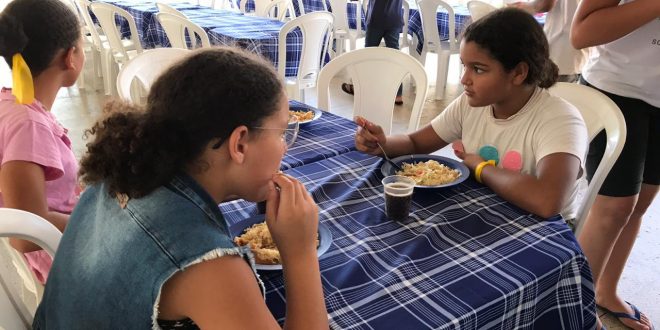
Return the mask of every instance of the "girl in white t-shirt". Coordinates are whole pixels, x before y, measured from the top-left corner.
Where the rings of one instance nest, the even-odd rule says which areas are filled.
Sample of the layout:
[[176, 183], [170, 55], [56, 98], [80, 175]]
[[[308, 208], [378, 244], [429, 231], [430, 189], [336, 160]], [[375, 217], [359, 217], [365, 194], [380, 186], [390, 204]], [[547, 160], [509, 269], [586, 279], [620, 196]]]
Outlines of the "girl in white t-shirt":
[[[616, 103], [625, 118], [627, 129], [625, 145], [619, 157], [601, 187], [578, 239], [589, 261], [594, 279], [597, 304], [605, 311], [615, 316], [627, 326], [636, 329], [652, 329], [652, 322], [632, 304], [627, 302], [617, 294], [618, 283], [640, 228], [643, 215], [658, 193], [660, 184], [660, 0], [582, 0], [574, 17], [570, 40], [576, 48], [592, 47], [592, 55], [583, 69], [581, 83], [597, 88]], [[586, 164], [587, 178], [591, 178], [602, 157], [607, 137], [603, 132], [594, 138], [590, 145]]]
[[380, 127], [361, 117], [355, 119], [360, 127], [355, 137], [357, 149], [370, 154], [380, 155], [379, 142], [390, 156], [433, 152], [452, 142], [456, 154], [474, 174], [475, 179], [488, 186], [503, 198], [524, 209], [545, 218], [561, 213], [567, 220], [575, 216], [574, 198], [578, 190], [588, 141], [585, 125], [579, 112], [570, 104], [549, 94], [546, 89], [557, 81], [558, 68], [549, 58], [548, 43], [541, 27], [531, 15], [517, 8], [505, 8], [494, 12], [468, 26], [461, 43], [460, 56], [465, 70], [461, 80], [465, 91], [428, 125], [415, 132], [405, 135], [386, 136]]

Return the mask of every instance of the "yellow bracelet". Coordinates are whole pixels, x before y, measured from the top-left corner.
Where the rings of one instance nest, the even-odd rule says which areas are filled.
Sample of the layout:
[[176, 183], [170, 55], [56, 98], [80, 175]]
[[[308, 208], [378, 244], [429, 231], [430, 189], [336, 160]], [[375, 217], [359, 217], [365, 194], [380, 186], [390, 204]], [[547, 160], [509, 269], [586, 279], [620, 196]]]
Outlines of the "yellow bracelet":
[[484, 161], [478, 164], [475, 169], [475, 178], [477, 182], [482, 183], [481, 176], [483, 169], [486, 166], [495, 166], [495, 161], [493, 160], [487, 160], [489, 161]]

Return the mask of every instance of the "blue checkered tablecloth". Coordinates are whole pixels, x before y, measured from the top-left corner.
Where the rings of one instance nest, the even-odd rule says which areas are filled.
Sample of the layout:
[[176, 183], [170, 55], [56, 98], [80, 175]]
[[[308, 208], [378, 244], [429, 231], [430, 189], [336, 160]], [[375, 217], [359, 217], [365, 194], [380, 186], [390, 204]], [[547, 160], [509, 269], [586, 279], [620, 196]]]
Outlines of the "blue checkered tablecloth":
[[[293, 146], [289, 148], [282, 162], [281, 169], [284, 170], [300, 166], [349, 152], [356, 150], [354, 142], [354, 135], [357, 127], [355, 123], [345, 118], [324, 111], [321, 117], [316, 120], [306, 124], [301, 125], [298, 137]], [[310, 106], [290, 99], [289, 104], [291, 110], [302, 109], [310, 109]]]
[[[412, 4], [411, 3], [410, 8], [408, 24], [409, 34], [417, 37], [419, 41], [417, 48], [418, 53], [421, 53], [424, 41], [423, 28], [421, 20], [421, 15], [416, 5]], [[471, 17], [466, 5], [451, 5], [454, 11], [455, 21], [455, 31], [457, 36], [461, 34], [465, 27], [471, 23]], [[449, 17], [447, 11], [440, 8], [437, 14], [437, 24], [441, 40], [447, 40], [449, 37]]]
[[[221, 45], [236, 46], [261, 55], [277, 66], [278, 62], [278, 34], [284, 23], [275, 20], [252, 16], [248, 16], [229, 11], [182, 3], [174, 3], [173, 6], [185, 14], [189, 19], [207, 32], [212, 45]], [[126, 0], [103, 0], [126, 10], [135, 18], [138, 35], [144, 48], [169, 47], [170, 43], [163, 28], [157, 20], [154, 14], [158, 12], [155, 2], [150, 2]], [[285, 75], [289, 77], [296, 76], [302, 50], [302, 33], [297, 29], [287, 34], [287, 54]], [[130, 33], [127, 23], [122, 19], [118, 18], [117, 23], [121, 30], [124, 37], [128, 37]]]
[[[492, 190], [470, 179], [453, 188], [429, 192], [416, 191], [413, 200], [413, 212], [406, 222], [387, 221], [384, 211], [380, 170], [382, 159], [354, 151], [291, 169], [285, 172], [302, 181], [319, 205], [321, 222], [329, 228], [333, 236], [331, 248], [320, 258], [321, 277], [331, 329], [593, 329], [596, 321], [593, 285], [588, 264], [573, 235], [561, 218], [542, 219], [523, 211], [498, 197]], [[286, 304], [282, 272], [260, 272], [266, 287], [266, 303], [280, 324], [284, 321]], [[257, 213], [254, 203], [235, 201], [219, 205], [230, 226]]]

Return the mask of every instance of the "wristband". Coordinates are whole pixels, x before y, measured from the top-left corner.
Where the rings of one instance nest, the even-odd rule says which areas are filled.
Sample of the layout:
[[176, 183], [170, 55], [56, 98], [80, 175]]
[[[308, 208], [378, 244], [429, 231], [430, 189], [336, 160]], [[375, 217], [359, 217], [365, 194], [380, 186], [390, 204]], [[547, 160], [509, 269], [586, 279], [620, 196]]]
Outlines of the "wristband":
[[478, 164], [475, 169], [475, 178], [477, 182], [482, 183], [481, 176], [483, 169], [486, 166], [495, 166], [495, 161], [493, 160], [487, 160], [489, 161], [484, 161]]

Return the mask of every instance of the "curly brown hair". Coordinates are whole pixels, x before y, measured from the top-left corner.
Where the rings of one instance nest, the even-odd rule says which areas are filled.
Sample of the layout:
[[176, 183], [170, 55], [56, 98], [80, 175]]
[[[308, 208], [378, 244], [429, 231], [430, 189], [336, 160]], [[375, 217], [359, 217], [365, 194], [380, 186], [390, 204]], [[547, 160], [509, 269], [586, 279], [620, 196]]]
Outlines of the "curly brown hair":
[[464, 32], [463, 38], [464, 42], [474, 42], [482, 48], [488, 51], [492, 57], [501, 63], [506, 71], [510, 71], [521, 62], [527, 62], [529, 69], [525, 83], [537, 85], [543, 88], [550, 88], [558, 80], [558, 67], [549, 57], [549, 47], [547, 39], [543, 30], [536, 20], [528, 12], [515, 8], [503, 8], [490, 13], [482, 18], [469, 25]]
[[142, 197], [171, 180], [174, 175], [198, 159], [210, 141], [214, 139], [226, 139], [236, 127], [243, 125], [250, 127], [260, 126], [262, 120], [276, 112], [283, 92], [283, 86], [271, 64], [253, 54], [234, 48], [223, 47], [197, 51], [174, 65], [158, 78], [151, 88], [144, 109], [124, 103], [112, 102], [104, 107], [109, 116], [98, 122], [86, 132], [86, 136], [95, 135], [94, 141], [87, 144], [88, 151], [81, 161], [80, 176], [84, 183], [91, 184], [102, 181], [106, 183], [110, 194], [122, 193], [132, 197]]

